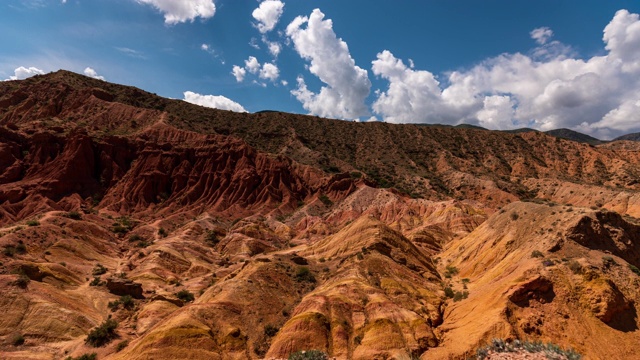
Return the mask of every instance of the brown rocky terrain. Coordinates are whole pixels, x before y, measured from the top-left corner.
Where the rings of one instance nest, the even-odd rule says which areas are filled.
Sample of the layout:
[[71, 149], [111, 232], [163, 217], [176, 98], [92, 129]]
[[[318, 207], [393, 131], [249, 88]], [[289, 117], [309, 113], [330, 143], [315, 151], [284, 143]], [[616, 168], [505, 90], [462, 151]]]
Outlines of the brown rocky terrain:
[[[283, 113], [242, 114], [205, 108], [61, 71], [24, 80], [0, 82], [0, 283], [4, 313], [0, 320], [0, 357], [10, 359], [61, 359], [96, 352], [99, 359], [241, 359], [286, 358], [295, 351], [317, 349], [339, 359], [466, 359], [494, 338], [547, 341], [578, 351], [586, 359], [634, 359], [640, 357], [637, 308], [640, 300], [640, 224], [640, 149], [635, 142], [617, 141], [595, 146], [563, 139], [537, 132], [510, 133], [464, 128], [345, 122]], [[85, 340], [92, 330], [110, 318], [118, 323], [101, 347]]]

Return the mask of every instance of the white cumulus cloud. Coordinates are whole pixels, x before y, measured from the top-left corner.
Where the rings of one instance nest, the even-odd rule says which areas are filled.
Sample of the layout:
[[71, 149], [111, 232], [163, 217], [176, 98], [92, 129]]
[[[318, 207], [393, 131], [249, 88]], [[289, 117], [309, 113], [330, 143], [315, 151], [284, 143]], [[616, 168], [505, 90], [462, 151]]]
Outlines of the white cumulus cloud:
[[236, 79], [237, 82], [242, 82], [244, 79], [246, 75], [246, 70], [240, 66], [234, 65], [232, 71], [232, 73]]
[[[321, 116], [348, 119], [352, 119], [367, 115], [369, 112], [364, 102], [370, 91], [371, 84], [367, 71], [355, 65], [355, 61], [351, 56], [346, 42], [336, 36], [331, 20], [324, 20], [324, 15], [319, 9], [315, 9], [309, 17], [297, 17], [288, 26], [286, 32], [299, 55], [310, 62], [309, 71], [327, 85], [321, 88], [320, 92], [314, 93], [308, 89], [302, 76], [297, 78], [298, 88], [291, 92], [310, 113]], [[306, 24], [306, 28], [302, 27]]]
[[192, 22], [198, 17], [205, 19], [213, 17], [216, 11], [216, 7], [213, 0], [136, 0], [138, 3], [147, 4], [152, 6], [164, 14], [165, 23], [171, 25], [188, 21]]
[[184, 94], [184, 101], [194, 104], [206, 107], [219, 109], [224, 110], [230, 110], [236, 112], [247, 112], [244, 107], [230, 99], [223, 96], [209, 95], [203, 95], [189, 91], [185, 91]]
[[278, 79], [279, 75], [279, 70], [277, 66], [275, 64], [271, 63], [264, 63], [260, 72], [259, 77], [263, 79], [267, 79], [273, 82], [274, 82]]
[[260, 3], [259, 7], [255, 9], [252, 13], [253, 18], [258, 22], [254, 26], [263, 34], [273, 30], [282, 15], [285, 4], [279, 0], [265, 0]]
[[245, 69], [249, 71], [250, 73], [255, 74], [259, 71], [261, 66], [259, 62], [256, 57], [250, 56], [249, 57], [246, 61], [245, 59]]
[[98, 75], [98, 74], [94, 69], [90, 67], [86, 67], [84, 70], [84, 74], [87, 76], [104, 81], [106, 79], [102, 76]]
[[422, 122], [456, 124], [464, 122], [477, 124], [494, 129], [529, 127], [544, 130], [567, 128], [586, 132], [596, 137], [609, 138], [631, 131], [640, 131], [640, 119], [638, 115], [640, 96], [640, 20], [638, 15], [620, 9], [603, 31], [606, 54], [584, 59], [579, 58], [565, 45], [557, 41], [551, 41], [552, 30], [544, 28], [536, 29], [530, 34], [539, 45], [530, 55], [518, 53], [502, 55], [488, 59], [467, 70], [449, 72], [439, 83], [429, 71], [412, 69], [387, 51], [383, 51], [373, 63], [372, 72], [390, 82], [386, 90], [377, 92], [378, 96], [372, 107], [375, 113], [385, 121], [396, 122]]
[[30, 77], [36, 75], [40, 75], [44, 74], [44, 71], [38, 68], [34, 67], [30, 67], [26, 68], [27, 67], [20, 66], [14, 70], [14, 75], [9, 77], [10, 78], [5, 80], [5, 81], [12, 80], [22, 80]]

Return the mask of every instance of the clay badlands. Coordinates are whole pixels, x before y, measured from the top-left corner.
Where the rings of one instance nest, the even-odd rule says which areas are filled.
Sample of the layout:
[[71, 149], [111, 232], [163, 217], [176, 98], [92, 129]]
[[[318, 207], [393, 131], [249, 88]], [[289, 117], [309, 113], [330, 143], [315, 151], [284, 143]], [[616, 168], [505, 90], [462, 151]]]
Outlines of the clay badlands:
[[640, 359], [638, 307], [640, 303], [640, 142], [616, 141], [594, 145], [535, 132], [508, 133], [471, 128], [345, 122], [276, 112], [242, 114], [205, 108], [61, 71], [24, 80], [0, 82], [0, 306], [0, 357], [4, 359], [66, 359], [95, 353], [98, 359], [280, 359], [302, 350], [318, 350], [338, 359], [468, 359], [495, 339], [549, 342], [581, 354], [583, 359]]

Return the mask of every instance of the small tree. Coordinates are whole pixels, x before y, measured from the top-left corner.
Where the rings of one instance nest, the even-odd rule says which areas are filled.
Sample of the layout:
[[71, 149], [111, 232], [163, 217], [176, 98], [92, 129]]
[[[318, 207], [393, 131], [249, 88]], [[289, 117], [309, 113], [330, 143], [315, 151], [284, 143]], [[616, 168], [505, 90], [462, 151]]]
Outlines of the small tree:
[[109, 318], [99, 326], [90, 331], [86, 339], [86, 343], [94, 347], [100, 347], [108, 343], [112, 340], [117, 337], [115, 330], [119, 324], [114, 320]]

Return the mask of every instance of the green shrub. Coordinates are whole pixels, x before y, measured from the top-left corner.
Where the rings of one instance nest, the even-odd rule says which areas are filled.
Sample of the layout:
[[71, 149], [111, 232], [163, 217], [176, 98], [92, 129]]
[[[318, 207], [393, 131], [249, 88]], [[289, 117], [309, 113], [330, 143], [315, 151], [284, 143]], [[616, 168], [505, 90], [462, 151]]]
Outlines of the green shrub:
[[158, 229], [158, 235], [163, 238], [167, 237], [168, 236], [168, 232], [163, 228], [162, 227]]
[[104, 282], [102, 282], [100, 277], [98, 275], [97, 277], [93, 277], [95, 278], [89, 283], [89, 286], [100, 286], [104, 285]]
[[276, 326], [269, 324], [268, 324], [264, 326], [264, 332], [266, 336], [271, 337], [275, 336], [279, 330], [280, 329]]
[[630, 264], [628, 266], [631, 271], [635, 273], [635, 274], [640, 276], [640, 269], [634, 265]]
[[107, 268], [102, 265], [98, 263], [99, 264], [96, 264], [92, 271], [92, 275], [95, 276], [99, 276], [104, 274], [107, 272]]
[[570, 261], [569, 261], [567, 265], [571, 271], [575, 274], [580, 274], [582, 271], [582, 265], [578, 262], [574, 260]]
[[13, 286], [14, 285], [21, 288], [27, 288], [27, 287], [30, 282], [31, 281], [29, 277], [28, 277], [24, 274], [20, 274], [16, 280], [14, 281], [13, 282]]
[[447, 265], [445, 270], [445, 274], [444, 274], [446, 278], [450, 278], [453, 276], [458, 274], [459, 272], [459, 270], [454, 266]]
[[39, 221], [35, 220], [29, 220], [25, 223], [29, 226], [32, 227], [38, 226], [40, 225]]
[[64, 216], [71, 219], [76, 220], [80, 220], [82, 219], [82, 215], [78, 212], [76, 211], [73, 211], [66, 213]]
[[313, 274], [309, 269], [310, 268], [306, 267], [302, 266], [303, 267], [299, 267], [296, 273], [295, 277], [296, 281], [301, 282], [307, 282], [313, 283], [317, 282]]
[[457, 302], [467, 298], [469, 294], [469, 292], [467, 291], [459, 292], [461, 291], [456, 291], [453, 297], [454, 302]]
[[3, 255], [7, 256], [8, 257], [12, 257], [15, 255], [16, 251], [15, 246], [11, 245], [7, 245], [3, 250]]
[[25, 339], [23, 335], [21, 334], [16, 334], [11, 340], [12, 345], [15, 346], [20, 346], [24, 344], [25, 343]]
[[109, 318], [99, 326], [90, 331], [86, 339], [86, 343], [94, 347], [100, 347], [108, 343], [116, 337], [115, 329], [117, 328], [118, 324], [115, 320]]
[[319, 350], [308, 350], [306, 351], [299, 351], [291, 354], [288, 358], [288, 360], [328, 360], [329, 358], [327, 354]]
[[537, 250], [535, 250], [531, 253], [531, 257], [534, 258], [539, 258], [544, 257], [544, 255], [541, 251]]
[[321, 195], [320, 195], [318, 199], [326, 206], [332, 206], [333, 204], [333, 203], [329, 198], [327, 195], [323, 194]]
[[603, 263], [603, 267], [605, 268], [609, 268], [612, 266], [617, 265], [617, 262], [610, 256], [604, 256], [602, 257]]
[[456, 295], [451, 287], [445, 287], [444, 290], [445, 296], [448, 298], [452, 298]]
[[190, 302], [194, 301], [195, 298], [193, 294], [187, 290], [182, 290], [178, 292], [177, 291], [176, 295], [179, 299], [185, 302]]
[[93, 353], [89, 354], [84, 354], [78, 357], [74, 358], [70, 356], [64, 359], [67, 360], [95, 360], [97, 359], [97, 355], [96, 353]]
[[133, 234], [135, 235], [131, 235], [128, 240], [131, 242], [142, 241], [143, 239], [143, 237], [137, 234]]
[[129, 342], [125, 340], [121, 342], [116, 345], [116, 352], [119, 352], [126, 348], [128, 346]]
[[123, 295], [125, 296], [121, 296], [119, 300], [120, 304], [122, 304], [124, 308], [129, 310], [134, 308], [135, 307], [135, 303], [133, 299], [130, 295]]

